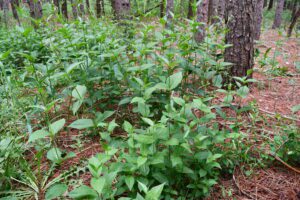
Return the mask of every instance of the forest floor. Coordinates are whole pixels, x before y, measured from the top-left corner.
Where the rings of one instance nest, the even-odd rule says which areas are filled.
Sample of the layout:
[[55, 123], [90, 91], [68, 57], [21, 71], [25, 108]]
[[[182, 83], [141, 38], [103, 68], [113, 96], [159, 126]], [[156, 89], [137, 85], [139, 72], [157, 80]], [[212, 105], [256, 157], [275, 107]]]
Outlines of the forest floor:
[[[270, 53], [268, 57], [272, 57], [275, 52], [280, 54], [274, 58], [278, 61], [277, 69], [279, 67], [286, 70], [285, 75], [279, 76], [271, 75], [267, 72], [274, 71], [260, 66], [256, 64], [253, 78], [258, 81], [251, 86], [251, 91], [248, 97], [241, 102], [245, 104], [251, 101], [255, 100], [261, 115], [268, 116], [269, 119], [280, 117], [295, 122], [300, 126], [300, 112], [292, 113], [291, 108], [296, 105], [300, 104], [300, 73], [297, 71], [295, 62], [300, 60], [300, 40], [296, 38], [288, 38], [281, 36], [275, 31], [270, 30], [263, 33], [261, 42], [257, 45], [262, 55], [270, 48]], [[233, 176], [221, 178], [218, 185], [213, 188], [211, 195], [208, 199], [237, 199], [242, 200], [249, 199], [276, 200], [280, 199], [289, 200], [296, 200], [300, 199], [300, 175], [275, 160], [272, 165], [267, 167], [254, 169], [250, 175], [246, 176], [240, 169], [236, 168]], [[78, 130], [72, 129], [70, 132], [62, 132], [60, 136], [58, 145], [65, 149], [71, 150], [76, 153], [76, 157], [68, 160], [63, 164], [54, 176], [58, 176], [61, 171], [70, 169], [70, 166], [82, 166], [83, 161], [102, 151], [101, 143], [99, 145], [99, 136], [87, 137], [86, 135], [80, 134]], [[83, 172], [78, 175], [85, 184], [89, 185], [91, 177], [83, 168]], [[270, 138], [276, 134], [273, 125], [268, 127], [261, 127], [267, 132], [271, 132]], [[278, 46], [278, 41], [281, 41], [282, 45]], [[68, 119], [69, 123], [75, 119]], [[84, 136], [84, 140], [80, 139]]]
[[[269, 56], [272, 57], [276, 51], [281, 53], [274, 58], [278, 61], [278, 67], [286, 69], [286, 76], [280, 76], [268, 75], [267, 71], [273, 71], [272, 70], [259, 67], [257, 62], [253, 76], [258, 82], [252, 85], [250, 95], [242, 101], [245, 104], [249, 102], [255, 100], [261, 115], [265, 115], [272, 118], [278, 116], [294, 121], [300, 127], [300, 111], [293, 114], [291, 108], [296, 105], [300, 104], [300, 74], [296, 67], [296, 62], [300, 62], [300, 42], [299, 38], [292, 38], [288, 39], [279, 35], [277, 31], [270, 30], [263, 33], [261, 41], [257, 46], [262, 54], [271, 48]], [[254, 170], [250, 176], [246, 176], [240, 169], [236, 169], [233, 176], [227, 178], [223, 178], [214, 188], [209, 199], [235, 199], [242, 200], [249, 199], [276, 200], [280, 199], [285, 200], [300, 200], [300, 174], [284, 166], [279, 161], [274, 161], [273, 165], [266, 168]], [[271, 132], [271, 137], [277, 133], [275, 129], [264, 127], [265, 131]], [[278, 41], [283, 44], [278, 46]]]

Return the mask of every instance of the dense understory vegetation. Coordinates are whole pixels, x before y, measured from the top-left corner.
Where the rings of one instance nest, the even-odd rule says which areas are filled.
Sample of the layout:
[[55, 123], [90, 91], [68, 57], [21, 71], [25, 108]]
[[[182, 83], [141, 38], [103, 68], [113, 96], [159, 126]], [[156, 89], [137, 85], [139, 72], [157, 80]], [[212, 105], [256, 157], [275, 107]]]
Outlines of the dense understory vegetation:
[[[0, 139], [0, 199], [53, 199], [57, 197], [79, 199], [199, 199], [208, 195], [211, 187], [217, 183], [220, 175], [225, 176], [232, 173], [237, 166], [243, 166], [246, 172], [251, 173], [252, 168], [266, 166], [272, 159], [273, 154], [292, 164], [299, 164], [300, 149], [297, 122], [276, 116], [274, 127], [282, 134], [272, 137], [259, 129], [257, 121], [269, 127], [269, 119], [260, 114], [255, 101], [246, 104], [241, 102], [249, 93], [250, 84], [257, 84], [256, 80], [242, 77], [231, 77], [227, 70], [232, 64], [224, 62], [223, 55], [226, 46], [224, 36], [226, 31], [222, 23], [217, 23], [207, 28], [208, 35], [203, 43], [195, 43], [194, 36], [198, 23], [193, 20], [178, 21], [171, 29], [164, 29], [165, 20], [153, 24], [132, 21], [117, 23], [95, 20], [77, 21], [67, 24], [43, 26], [36, 30], [32, 27], [0, 28]], [[68, 161], [76, 157], [82, 148], [85, 140], [96, 140], [101, 146], [101, 152], [91, 157], [84, 158], [77, 165], [69, 166]], [[271, 76], [285, 73], [265, 51], [261, 57], [257, 51], [256, 61], [262, 66], [270, 67]], [[67, 137], [75, 142], [72, 151], [61, 143], [61, 137]], [[91, 174], [90, 183], [81, 183], [80, 178], [81, 172]], [[294, 113], [298, 111], [300, 106], [294, 106]], [[74, 132], [77, 136], [71, 137]]]

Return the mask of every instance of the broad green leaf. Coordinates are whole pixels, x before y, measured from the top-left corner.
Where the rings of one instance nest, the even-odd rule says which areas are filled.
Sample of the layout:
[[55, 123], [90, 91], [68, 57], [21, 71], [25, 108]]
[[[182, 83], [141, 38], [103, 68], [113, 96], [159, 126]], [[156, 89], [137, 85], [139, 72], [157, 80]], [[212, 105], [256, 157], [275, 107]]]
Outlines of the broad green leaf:
[[53, 162], [55, 163], [59, 163], [58, 164], [62, 162], [62, 153], [60, 149], [58, 148], [54, 148], [50, 149], [47, 153], [47, 158]]
[[200, 169], [199, 172], [199, 174], [201, 178], [207, 175], [207, 171], [203, 169]]
[[145, 193], [149, 192], [148, 191], [148, 187], [143, 183], [139, 181], [138, 180], [138, 184], [139, 190], [144, 192]]
[[85, 185], [83, 185], [73, 190], [68, 194], [69, 196], [70, 197], [77, 200], [85, 200], [94, 199], [98, 196], [96, 191]]
[[98, 178], [92, 178], [91, 183], [92, 188], [96, 190], [97, 191], [99, 195], [101, 195], [106, 182], [105, 178], [104, 177], [100, 177]]
[[75, 68], [81, 64], [83, 63], [81, 62], [77, 62], [72, 64], [66, 68], [66, 72], [69, 73]]
[[53, 123], [49, 126], [49, 129], [52, 135], [55, 135], [56, 134], [64, 127], [65, 123], [65, 119], [61, 119]]
[[75, 121], [69, 125], [70, 128], [79, 129], [79, 130], [89, 128], [94, 126], [93, 120], [89, 119], [79, 119]]
[[173, 137], [171, 138], [163, 144], [166, 144], [164, 145], [174, 146], [179, 144], [179, 140], [176, 138]]
[[67, 190], [68, 188], [69, 187], [65, 184], [57, 183], [59, 184], [56, 184], [52, 186], [48, 189], [47, 188], [46, 194], [45, 196], [46, 200], [51, 200], [63, 195]]
[[32, 142], [36, 140], [45, 138], [50, 135], [49, 132], [45, 131], [47, 130], [42, 129], [40, 130], [38, 130], [29, 135], [29, 138], [28, 142]]
[[146, 194], [145, 200], [159, 200], [159, 198], [163, 190], [165, 183], [164, 183], [162, 184], [161, 184], [150, 189]]
[[194, 107], [206, 113], [210, 113], [211, 111], [211, 109], [203, 103], [201, 99], [194, 99], [193, 102]]
[[135, 181], [134, 177], [132, 176], [126, 176], [125, 178], [125, 182], [130, 191], [131, 191], [134, 185]]
[[179, 73], [174, 74], [167, 78], [166, 83], [169, 90], [172, 90], [176, 88], [181, 82], [183, 77], [182, 72], [177, 72]]
[[147, 157], [145, 157], [139, 156], [137, 159], [137, 166], [139, 167], [146, 163], [147, 159]]
[[153, 136], [152, 135], [136, 134], [134, 135], [134, 139], [143, 144], [152, 144], [155, 140]]
[[72, 92], [72, 97], [73, 97], [78, 100], [80, 100], [84, 99], [85, 93], [86, 95], [87, 90], [86, 86], [79, 85], [78, 84]]
[[182, 160], [179, 156], [171, 155], [172, 168], [173, 167], [174, 167], [178, 165], [182, 165]]
[[243, 86], [239, 88], [237, 92], [238, 95], [243, 98], [247, 97], [247, 96], [249, 92], [249, 88], [247, 86]]
[[295, 113], [299, 111], [300, 109], [300, 104], [293, 106], [291, 109], [293, 113]]
[[151, 119], [142, 117], [142, 120], [149, 125], [152, 126], [154, 125], [154, 123]]

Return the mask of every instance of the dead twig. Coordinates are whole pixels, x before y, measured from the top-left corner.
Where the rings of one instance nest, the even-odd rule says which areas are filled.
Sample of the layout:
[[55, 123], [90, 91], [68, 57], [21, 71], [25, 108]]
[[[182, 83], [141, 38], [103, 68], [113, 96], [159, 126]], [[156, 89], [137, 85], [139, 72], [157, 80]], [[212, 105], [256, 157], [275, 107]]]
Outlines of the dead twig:
[[295, 168], [291, 166], [285, 162], [280, 158], [276, 155], [271, 153], [268, 154], [276, 159], [274, 160], [277, 160], [278, 161], [291, 170], [299, 174], [300, 174], [300, 170]]

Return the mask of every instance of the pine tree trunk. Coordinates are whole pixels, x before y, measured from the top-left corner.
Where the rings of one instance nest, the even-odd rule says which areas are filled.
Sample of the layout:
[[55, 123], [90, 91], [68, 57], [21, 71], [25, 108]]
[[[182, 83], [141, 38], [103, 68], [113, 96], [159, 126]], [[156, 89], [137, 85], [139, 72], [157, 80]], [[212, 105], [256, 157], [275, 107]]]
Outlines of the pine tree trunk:
[[284, 0], [279, 0], [277, 4], [276, 12], [275, 15], [274, 22], [272, 28], [275, 29], [280, 27], [281, 26], [282, 16], [283, 9], [284, 5]]
[[193, 8], [194, 0], [188, 0], [188, 12], [187, 17], [188, 19], [192, 19], [194, 17], [194, 13]]
[[161, 0], [160, 7], [160, 17], [163, 18], [164, 17], [165, 7], [165, 0]]
[[0, 0], [0, 10], [3, 10], [3, 2], [4, 4], [3, 0]]
[[34, 19], [36, 18], [35, 11], [35, 5], [34, 0], [30, 0], [28, 1], [29, 5], [30, 17]]
[[70, 0], [71, 6], [72, 8], [73, 18], [76, 19], [78, 18], [78, 13], [77, 4], [73, 1], [75, 0]]
[[268, 10], [271, 10], [273, 7], [274, 1], [272, 0], [269, 1]]
[[83, 3], [81, 3], [79, 4], [80, 16], [84, 16], [85, 14], [84, 6]]
[[86, 0], [86, 5], [87, 13], [90, 13], [90, 4], [89, 0]]
[[13, 15], [15, 19], [16, 20], [17, 20], [19, 26], [20, 26], [20, 22], [17, 10], [16, 8], [17, 6], [16, 1], [18, 0], [10, 0], [11, 7]]
[[42, 8], [42, 4], [41, 0], [37, 0], [37, 2], [35, 4], [35, 14], [38, 19], [42, 18], [43, 14]]
[[244, 77], [248, 75], [247, 71], [253, 68], [254, 62], [254, 57], [253, 59], [254, 51], [254, 39], [253, 41], [254, 34], [253, 19], [255, 4], [255, 0], [240, 0], [233, 2], [231, 1], [227, 3], [226, 8], [227, 25], [228, 31], [225, 38], [226, 40], [226, 44], [231, 44], [232, 46], [225, 49], [224, 60], [233, 64], [230, 70], [231, 77], [232, 76]]
[[6, 26], [8, 25], [8, 18], [9, 4], [8, 0], [3, 0], [3, 16], [4, 20], [3, 18], [4, 21]]
[[67, 7], [68, 3], [67, 5], [67, 0], [63, 0], [62, 6], [61, 7], [62, 11], [61, 11], [63, 15], [67, 20], [68, 18], [68, 12]]
[[113, 8], [116, 19], [124, 19], [128, 17], [130, 13], [130, 1], [128, 0], [112, 0], [112, 8]]
[[264, 0], [263, 8], [267, 7], [268, 3], [268, 0]]
[[255, 8], [254, 23], [254, 38], [255, 40], [259, 40], [260, 38], [261, 32], [261, 28], [263, 11], [263, 7], [264, 1], [262, 0], [256, 0]]
[[60, 10], [59, 0], [53, 0], [53, 3], [59, 15], [61, 13]]
[[105, 14], [105, 6], [104, 8], [105, 4], [104, 6], [104, 0], [100, 0], [101, 4], [101, 10], [103, 17]]
[[214, 23], [217, 21], [215, 20], [216, 14], [216, 6], [217, 8], [216, 0], [209, 0], [208, 11], [208, 23]]
[[197, 7], [197, 17], [196, 21], [202, 23], [198, 26], [198, 30], [195, 35], [195, 40], [198, 42], [202, 42], [204, 39], [206, 35], [205, 31], [206, 25], [208, 21], [208, 8], [209, 0], [203, 0]]
[[292, 31], [300, 16], [300, 8], [298, 8], [298, 9], [294, 14], [292, 18], [291, 24], [290, 25], [288, 29], [288, 37], [291, 37], [292, 33]]
[[101, 0], [96, 0], [96, 14], [97, 18], [100, 18], [101, 16], [101, 11], [102, 7], [101, 4]]
[[218, 15], [220, 19], [224, 19], [225, 9], [225, 2], [226, 4], [225, 0], [219, 0], [218, 5]]
[[170, 28], [172, 24], [173, 17], [174, 11], [174, 0], [167, 0], [166, 10], [166, 14], [167, 18], [166, 28]]

